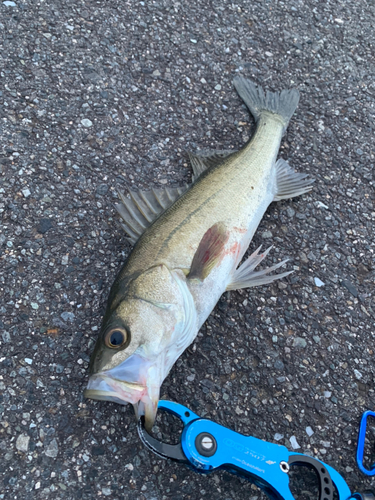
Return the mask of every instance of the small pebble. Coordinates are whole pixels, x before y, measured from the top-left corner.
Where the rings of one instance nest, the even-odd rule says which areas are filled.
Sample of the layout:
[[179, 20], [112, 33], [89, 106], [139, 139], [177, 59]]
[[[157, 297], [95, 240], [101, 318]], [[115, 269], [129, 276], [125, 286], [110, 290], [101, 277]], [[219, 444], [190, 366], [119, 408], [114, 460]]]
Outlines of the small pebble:
[[271, 238], [273, 237], [272, 233], [269, 231], [264, 231], [262, 234], [262, 238], [266, 239]]
[[356, 369], [354, 369], [354, 374], [357, 380], [358, 380], [362, 379], [362, 375], [361, 372], [360, 372]]
[[11, 341], [11, 337], [9, 332], [5, 331], [2, 334], [2, 338], [4, 343], [9, 343]]
[[70, 312], [65, 312], [61, 313], [61, 318], [65, 321], [69, 321], [73, 322], [75, 318], [75, 317], [74, 313]]
[[305, 339], [300, 337], [296, 337], [293, 342], [293, 347], [301, 348], [305, 348], [307, 345], [307, 343]]
[[295, 450], [300, 448], [300, 446], [297, 441], [295, 436], [291, 436], [289, 439], [290, 442], [293, 449]]
[[106, 194], [108, 192], [109, 188], [109, 186], [107, 184], [103, 183], [101, 184], [99, 184], [96, 189], [96, 193], [101, 196]]
[[310, 426], [306, 427], [306, 432], [310, 438], [314, 433], [314, 432]]
[[301, 260], [301, 262], [306, 263], [308, 263], [308, 259], [305, 253], [303, 252], [302, 251], [299, 255], [299, 256]]
[[284, 368], [284, 364], [279, 358], [274, 364], [274, 368], [278, 370], [283, 370]]
[[56, 458], [58, 454], [58, 444], [56, 439], [53, 439], [48, 445], [45, 449], [45, 455], [52, 458]]
[[314, 277], [314, 281], [316, 286], [319, 287], [321, 287], [325, 285], [325, 283], [321, 281], [318, 277]]
[[221, 90], [222, 86], [219, 84], [218, 83], [215, 87], [214, 86], [215, 90]]
[[354, 285], [348, 280], [343, 280], [342, 283], [345, 288], [355, 297], [359, 296], [358, 295], [358, 291]]
[[91, 127], [93, 124], [91, 120], [84, 118], [86, 119], [82, 119], [81, 122], [82, 125], [87, 128]]
[[33, 362], [34, 361], [30, 358], [25, 358], [24, 360], [27, 364], [31, 365]]
[[315, 254], [311, 251], [307, 256], [309, 260], [315, 261], [316, 259], [316, 258]]
[[284, 435], [279, 433], [275, 433], [274, 438], [275, 441], [281, 441], [279, 440], [283, 439]]
[[31, 194], [30, 190], [28, 188], [24, 188], [23, 190], [22, 188], [22, 193], [25, 198], [28, 198]]
[[29, 436], [25, 434], [20, 434], [22, 435], [19, 435], [16, 441], [16, 447], [18, 451], [26, 453], [28, 450], [30, 438]]
[[53, 226], [51, 219], [47, 218], [43, 218], [45, 219], [40, 219], [37, 229], [38, 233], [45, 234], [48, 230], [52, 228]]
[[10, 7], [16, 7], [16, 3], [14, 2], [9, 0], [5, 0], [4, 2], [3, 0], [3, 5]]

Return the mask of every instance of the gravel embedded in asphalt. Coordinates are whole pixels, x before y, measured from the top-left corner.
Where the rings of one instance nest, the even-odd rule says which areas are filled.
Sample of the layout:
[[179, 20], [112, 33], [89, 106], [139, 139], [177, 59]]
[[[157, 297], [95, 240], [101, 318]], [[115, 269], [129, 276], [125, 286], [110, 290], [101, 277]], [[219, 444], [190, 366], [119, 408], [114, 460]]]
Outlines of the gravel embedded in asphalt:
[[[369, 2], [259, 1], [179, 2], [175, 0], [71, 2], [18, 0], [0, 2], [0, 140], [0, 329], [0, 477], [0, 499], [89, 499], [100, 497], [131, 500], [200, 499], [265, 499], [265, 495], [246, 481], [218, 471], [203, 477], [179, 465], [158, 459], [142, 446], [137, 435], [132, 407], [83, 399], [89, 360], [100, 325], [110, 285], [131, 248], [115, 214], [116, 189], [178, 186], [192, 179], [186, 151], [239, 148], [251, 135], [253, 121], [232, 86], [233, 76], [241, 74], [272, 90], [297, 86], [302, 96], [279, 153], [296, 169], [317, 178], [312, 192], [302, 197], [271, 204], [250, 246], [275, 245], [265, 265], [290, 257], [286, 268], [296, 271], [282, 281], [254, 289], [225, 293], [194, 342], [176, 363], [162, 387], [162, 396], [185, 404], [195, 412], [240, 432], [278, 443], [316, 457], [338, 469], [353, 490], [366, 490], [372, 482], [360, 474], [355, 461], [357, 430], [362, 411], [375, 408], [374, 377], [374, 134], [374, 34], [375, 6]], [[160, 419], [155, 434], [173, 439], [181, 427], [172, 420]]]

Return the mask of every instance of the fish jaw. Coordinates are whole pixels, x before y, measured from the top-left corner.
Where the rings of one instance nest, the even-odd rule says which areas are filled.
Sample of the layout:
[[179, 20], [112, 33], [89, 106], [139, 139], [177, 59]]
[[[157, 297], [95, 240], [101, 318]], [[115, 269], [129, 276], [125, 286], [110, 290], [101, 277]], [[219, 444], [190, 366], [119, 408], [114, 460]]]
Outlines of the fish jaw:
[[124, 405], [130, 402], [134, 407], [137, 419], [144, 415], [146, 430], [151, 430], [155, 420], [156, 416], [161, 384], [164, 378], [160, 376], [159, 364], [157, 358], [154, 362], [138, 354], [134, 354], [119, 365], [109, 370], [92, 375], [89, 379], [88, 386], [84, 393], [85, 397], [92, 399], [109, 401]]

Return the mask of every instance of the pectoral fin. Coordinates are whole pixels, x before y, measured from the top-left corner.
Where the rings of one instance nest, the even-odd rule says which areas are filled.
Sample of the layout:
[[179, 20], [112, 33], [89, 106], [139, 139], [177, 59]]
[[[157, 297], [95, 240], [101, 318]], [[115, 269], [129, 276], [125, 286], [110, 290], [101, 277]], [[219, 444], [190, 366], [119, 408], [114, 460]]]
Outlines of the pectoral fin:
[[272, 247], [269, 247], [266, 251], [261, 254], [259, 254], [261, 247], [259, 247], [235, 272], [230, 283], [227, 285], [226, 291], [252, 287], [270, 283], [277, 279], [279, 279], [291, 274], [292, 271], [269, 276], [269, 274], [285, 264], [289, 260], [287, 259], [275, 265], [260, 271], [256, 272], [254, 270], [258, 265], [269, 253]]
[[192, 264], [187, 279], [193, 279], [204, 280], [218, 263], [223, 256], [225, 245], [229, 237], [229, 233], [222, 222], [217, 223], [207, 230], [203, 237], [193, 258]]

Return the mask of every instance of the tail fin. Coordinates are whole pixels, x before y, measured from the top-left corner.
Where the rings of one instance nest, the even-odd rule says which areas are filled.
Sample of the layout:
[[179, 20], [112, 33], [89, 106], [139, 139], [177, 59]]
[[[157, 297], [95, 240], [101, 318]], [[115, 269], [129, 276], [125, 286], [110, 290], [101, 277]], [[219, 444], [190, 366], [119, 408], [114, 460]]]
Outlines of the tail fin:
[[258, 121], [262, 111], [267, 111], [279, 115], [283, 120], [286, 129], [293, 114], [298, 105], [300, 95], [297, 89], [283, 90], [280, 92], [272, 92], [268, 91], [264, 92], [264, 90], [251, 81], [239, 76], [232, 81], [238, 93], [245, 103], [254, 117], [255, 121]]

